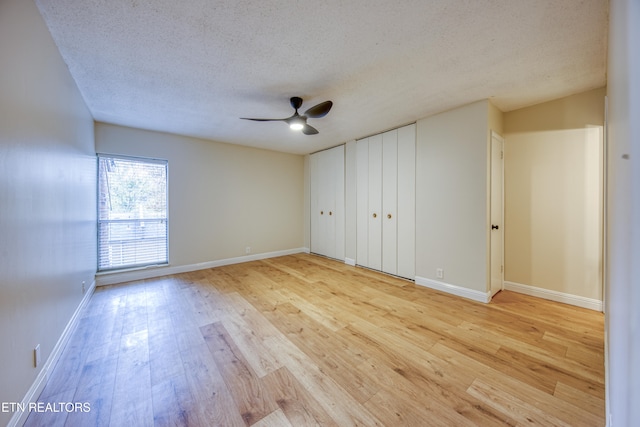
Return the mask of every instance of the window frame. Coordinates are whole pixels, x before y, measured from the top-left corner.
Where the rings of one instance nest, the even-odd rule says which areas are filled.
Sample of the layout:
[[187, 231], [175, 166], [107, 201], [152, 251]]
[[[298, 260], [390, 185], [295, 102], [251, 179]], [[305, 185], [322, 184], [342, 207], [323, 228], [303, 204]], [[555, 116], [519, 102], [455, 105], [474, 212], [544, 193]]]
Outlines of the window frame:
[[[170, 243], [169, 238], [170, 232], [169, 223], [169, 163], [167, 159], [126, 155], [103, 153], [96, 153], [97, 178], [96, 189], [97, 196], [96, 198], [97, 220], [96, 224], [97, 250], [97, 273], [107, 273], [148, 268], [153, 267], [168, 266], [170, 258]], [[101, 172], [100, 158], [119, 159], [141, 163], [165, 165], [165, 213], [164, 218], [156, 218], [146, 219], [142, 218], [124, 219], [101, 219]], [[133, 264], [110, 266], [101, 268], [101, 241], [100, 237], [101, 229], [101, 224], [134, 221], [164, 221], [166, 232], [165, 260]]]

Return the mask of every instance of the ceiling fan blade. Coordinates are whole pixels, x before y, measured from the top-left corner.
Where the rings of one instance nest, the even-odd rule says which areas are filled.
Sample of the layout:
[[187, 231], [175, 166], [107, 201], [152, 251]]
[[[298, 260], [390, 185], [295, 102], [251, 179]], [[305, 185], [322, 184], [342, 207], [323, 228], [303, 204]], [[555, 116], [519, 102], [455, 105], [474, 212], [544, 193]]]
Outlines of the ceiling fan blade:
[[305, 124], [302, 130], [302, 132], [306, 135], [312, 135], [320, 133], [318, 131], [318, 130], [311, 126], [307, 124]]
[[241, 117], [240, 119], [256, 121], [285, 121], [289, 119], [271, 119], [253, 118], [247, 118]]
[[333, 105], [332, 101], [325, 101], [310, 108], [303, 114], [309, 118], [320, 118], [325, 116], [329, 112]]

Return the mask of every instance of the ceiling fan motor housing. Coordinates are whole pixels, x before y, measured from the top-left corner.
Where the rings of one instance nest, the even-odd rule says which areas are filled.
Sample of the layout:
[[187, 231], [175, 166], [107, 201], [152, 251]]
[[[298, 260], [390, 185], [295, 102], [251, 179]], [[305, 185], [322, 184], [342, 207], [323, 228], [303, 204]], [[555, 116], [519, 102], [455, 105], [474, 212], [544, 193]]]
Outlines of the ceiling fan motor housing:
[[303, 101], [302, 98], [298, 97], [291, 97], [290, 99], [290, 103], [292, 107], [293, 108], [297, 111], [301, 106]]

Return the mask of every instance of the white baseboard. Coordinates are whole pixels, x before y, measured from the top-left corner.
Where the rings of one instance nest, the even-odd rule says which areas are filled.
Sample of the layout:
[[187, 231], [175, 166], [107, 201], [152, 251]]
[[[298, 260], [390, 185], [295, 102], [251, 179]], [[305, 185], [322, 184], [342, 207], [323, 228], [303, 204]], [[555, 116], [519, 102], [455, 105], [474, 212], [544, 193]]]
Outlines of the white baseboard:
[[264, 253], [231, 258], [194, 264], [178, 266], [157, 266], [126, 271], [99, 273], [96, 276], [97, 286], [102, 286], [169, 275], [182, 273], [217, 267], [234, 264], [258, 260], [288, 255], [309, 252], [304, 248], [293, 249]]
[[512, 282], [504, 281], [504, 289], [507, 290], [532, 296], [554, 301], [589, 309], [602, 312], [603, 304], [600, 300], [583, 297], [537, 287]]
[[[82, 312], [88, 303], [95, 290], [96, 284], [95, 280], [86, 291], [84, 296], [62, 333], [48, 358], [21, 402], [21, 407], [28, 407], [30, 403], [36, 402], [45, 386], [67, 343], [77, 326]], [[17, 411], [16, 410], [6, 427], [13, 427], [22, 426], [25, 422], [29, 414], [29, 411]]]
[[447, 293], [484, 303], [488, 303], [491, 299], [491, 295], [490, 292], [483, 292], [435, 280], [417, 276], [415, 276], [415, 284]]
[[344, 263], [351, 266], [356, 266], [356, 260], [354, 259], [349, 258], [345, 258]]

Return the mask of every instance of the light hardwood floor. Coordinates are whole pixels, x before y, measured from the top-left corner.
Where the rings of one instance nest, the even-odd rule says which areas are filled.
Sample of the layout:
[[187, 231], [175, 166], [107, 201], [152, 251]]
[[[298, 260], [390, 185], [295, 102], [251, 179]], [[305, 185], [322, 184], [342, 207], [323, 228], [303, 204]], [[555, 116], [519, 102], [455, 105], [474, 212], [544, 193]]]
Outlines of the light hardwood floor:
[[39, 400], [43, 402], [89, 402], [91, 412], [30, 413], [26, 426], [296, 426], [470, 426], [517, 425], [604, 426], [603, 314], [505, 291], [498, 294], [490, 304], [481, 304], [416, 286], [411, 282], [312, 255], [301, 254], [100, 288], [96, 291]]

